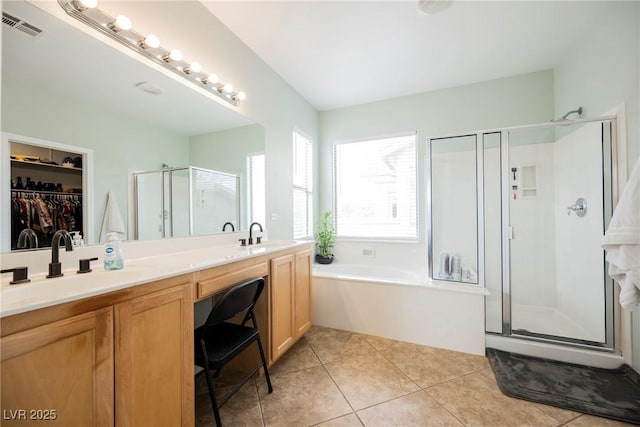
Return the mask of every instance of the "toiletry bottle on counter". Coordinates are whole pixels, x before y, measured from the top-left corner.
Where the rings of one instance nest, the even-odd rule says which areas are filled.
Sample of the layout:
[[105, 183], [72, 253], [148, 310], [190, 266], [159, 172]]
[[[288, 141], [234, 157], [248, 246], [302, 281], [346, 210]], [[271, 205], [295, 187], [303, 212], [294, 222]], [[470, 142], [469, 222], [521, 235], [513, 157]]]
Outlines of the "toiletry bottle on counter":
[[119, 238], [118, 233], [112, 232], [107, 234], [107, 242], [105, 246], [104, 267], [105, 270], [117, 270], [122, 269], [124, 264], [123, 255]]

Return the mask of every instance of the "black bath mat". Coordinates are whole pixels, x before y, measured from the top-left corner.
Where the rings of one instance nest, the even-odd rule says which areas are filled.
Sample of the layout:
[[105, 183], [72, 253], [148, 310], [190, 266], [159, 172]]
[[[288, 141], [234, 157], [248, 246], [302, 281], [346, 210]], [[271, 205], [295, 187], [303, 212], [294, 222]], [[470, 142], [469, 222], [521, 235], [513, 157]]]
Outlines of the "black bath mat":
[[610, 418], [631, 423], [640, 424], [640, 375], [628, 366], [624, 365], [617, 369], [604, 369], [566, 363], [501, 351], [489, 348], [487, 354], [500, 389], [505, 395], [598, 416]]

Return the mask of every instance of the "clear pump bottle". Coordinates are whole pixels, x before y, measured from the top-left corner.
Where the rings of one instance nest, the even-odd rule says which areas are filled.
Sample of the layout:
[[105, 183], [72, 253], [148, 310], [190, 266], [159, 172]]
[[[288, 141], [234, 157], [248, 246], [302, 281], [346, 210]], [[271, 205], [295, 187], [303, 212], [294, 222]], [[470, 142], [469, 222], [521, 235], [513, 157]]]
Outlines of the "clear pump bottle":
[[105, 246], [104, 265], [104, 270], [118, 270], [123, 268], [124, 262], [120, 239], [118, 233], [112, 232], [107, 234], [107, 242]]

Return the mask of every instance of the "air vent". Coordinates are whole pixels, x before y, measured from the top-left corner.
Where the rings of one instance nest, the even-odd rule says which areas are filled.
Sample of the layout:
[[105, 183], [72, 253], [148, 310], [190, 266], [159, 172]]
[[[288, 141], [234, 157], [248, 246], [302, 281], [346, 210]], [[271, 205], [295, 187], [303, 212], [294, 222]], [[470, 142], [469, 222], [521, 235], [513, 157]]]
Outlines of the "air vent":
[[20, 21], [21, 20], [8, 14], [4, 12], [2, 14], [2, 23], [7, 25], [11, 27], [15, 27]]
[[42, 30], [18, 18], [3, 12], [2, 15], [2, 22], [10, 27], [23, 33], [33, 38], [39, 36], [42, 32]]

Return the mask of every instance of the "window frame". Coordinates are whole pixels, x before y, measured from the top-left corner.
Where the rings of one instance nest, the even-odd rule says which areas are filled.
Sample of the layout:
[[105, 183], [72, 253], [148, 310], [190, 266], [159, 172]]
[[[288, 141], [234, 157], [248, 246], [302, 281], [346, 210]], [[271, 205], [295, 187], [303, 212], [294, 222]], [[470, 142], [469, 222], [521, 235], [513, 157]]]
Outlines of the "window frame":
[[[310, 240], [314, 238], [314, 223], [313, 200], [314, 195], [313, 168], [314, 146], [312, 138], [306, 133], [295, 127], [292, 131], [292, 154], [293, 159], [292, 166], [292, 226], [293, 238], [296, 240]], [[305, 140], [309, 145], [308, 155], [309, 157], [306, 165], [307, 169], [307, 187], [297, 185], [296, 180], [297, 163], [296, 162], [297, 158], [296, 154], [298, 137]], [[294, 195], [296, 191], [304, 192], [306, 199], [306, 210], [307, 215], [306, 222], [307, 234], [303, 236], [301, 235], [296, 235], [296, 230], [295, 226], [296, 222], [294, 205], [295, 201]]]
[[[336, 240], [345, 241], [356, 241], [406, 243], [420, 243], [421, 239], [420, 208], [420, 183], [418, 130], [372, 136], [353, 139], [339, 140], [334, 141], [332, 145], [332, 187], [333, 193], [332, 202], [333, 220], [336, 231]], [[415, 187], [415, 232], [414, 236], [364, 236], [340, 235], [338, 220], [338, 208], [337, 173], [338, 169], [337, 158], [337, 146], [346, 144], [397, 138], [403, 137], [413, 137], [413, 164], [415, 172]]]

